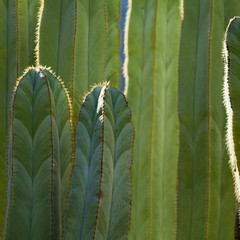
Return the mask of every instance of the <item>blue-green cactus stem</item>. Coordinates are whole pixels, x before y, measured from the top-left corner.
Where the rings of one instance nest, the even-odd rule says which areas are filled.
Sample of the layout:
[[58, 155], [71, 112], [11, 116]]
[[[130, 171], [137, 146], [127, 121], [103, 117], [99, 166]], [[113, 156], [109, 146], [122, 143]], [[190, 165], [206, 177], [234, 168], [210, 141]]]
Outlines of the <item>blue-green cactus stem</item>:
[[20, 79], [17, 84], [13, 95], [10, 110], [10, 128], [9, 135], [8, 164], [8, 174], [9, 178], [8, 189], [8, 203], [3, 240], [33, 239], [59, 239], [62, 232], [62, 222], [68, 190], [70, 174], [72, 170], [72, 135], [70, 117], [71, 113], [68, 96], [61, 81], [59, 80], [46, 69], [38, 68], [30, 68]]
[[130, 223], [131, 201], [131, 168], [132, 164], [133, 128], [131, 121], [131, 114], [126, 101], [122, 93], [115, 89], [106, 87], [96, 87], [86, 98], [81, 109], [76, 132], [75, 166], [72, 178], [67, 211], [65, 220], [65, 230], [64, 239], [100, 239], [104, 240], [109, 239], [126, 239], [128, 232]]

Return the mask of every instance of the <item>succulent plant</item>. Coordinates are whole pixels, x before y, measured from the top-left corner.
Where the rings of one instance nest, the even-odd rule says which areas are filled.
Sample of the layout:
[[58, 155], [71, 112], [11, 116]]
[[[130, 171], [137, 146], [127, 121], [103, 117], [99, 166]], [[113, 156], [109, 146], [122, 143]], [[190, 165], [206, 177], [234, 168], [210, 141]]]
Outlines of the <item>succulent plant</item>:
[[0, 112], [0, 236], [2, 236], [7, 203], [7, 197], [6, 193], [7, 183], [7, 148], [8, 122], [8, 108], [10, 104], [11, 95], [17, 79], [21, 76], [25, 68], [34, 64], [35, 32], [37, 21], [37, 14], [40, 4], [40, 0], [2, 0], [0, 3], [0, 9], [1, 21], [0, 28], [1, 32], [0, 41]]
[[[240, 2], [236, 0], [142, 0], [136, 1], [128, 0], [125, 27], [124, 47], [125, 61], [123, 68], [124, 82], [126, 98], [117, 89], [120, 85], [120, 35], [119, 24], [121, 8], [119, 0], [51, 0], [2, 0], [0, 4], [1, 25], [0, 50], [0, 114], [0, 233], [4, 240], [31, 239], [61, 239], [65, 240], [86, 239], [106, 240], [125, 239], [164, 239], [225, 240], [234, 238], [236, 207], [234, 196], [234, 187], [229, 166], [225, 138], [226, 115], [222, 103], [223, 62], [222, 57], [222, 42], [229, 19], [240, 13]], [[231, 166], [235, 184], [235, 195], [240, 199], [240, 179], [238, 169], [239, 141], [238, 114], [238, 57], [240, 18], [234, 18], [227, 28], [225, 43], [225, 77], [224, 94], [227, 113], [227, 140]], [[132, 116], [126, 100], [127, 99], [132, 110]], [[7, 160], [8, 164], [8, 189], [7, 184]]]
[[132, 152], [134, 132], [131, 120], [131, 114], [123, 94], [115, 89], [106, 87], [96, 87], [86, 98], [80, 111], [79, 120], [76, 131], [75, 166], [72, 179], [69, 197], [65, 225], [66, 223], [66, 230], [63, 239], [126, 239], [130, 224], [131, 202], [131, 178]]
[[8, 174], [9, 178], [8, 191], [8, 204], [6, 216], [4, 235], [3, 239], [59, 239], [62, 232], [62, 221], [68, 192], [69, 180], [72, 169], [72, 135], [69, 98], [61, 81], [59, 80], [46, 69], [38, 68], [37, 69], [31, 68], [19, 80], [13, 94], [10, 110], [10, 123], [9, 138], [8, 161]]
[[8, 174], [9, 178], [8, 189], [8, 202], [3, 239], [59, 239], [64, 235], [64, 239], [85, 239], [90, 237], [94, 239], [107, 239], [126, 238], [129, 229], [131, 208], [131, 178], [132, 152], [134, 132], [131, 120], [131, 114], [123, 94], [114, 88], [102, 87], [96, 87], [86, 98], [81, 109], [76, 132], [76, 146], [73, 137], [71, 103], [67, 92], [62, 82], [46, 69], [42, 67], [28, 69], [17, 83], [11, 102], [8, 159]]
[[131, 107], [133, 115], [133, 121], [136, 131], [136, 141], [134, 147], [133, 182], [133, 207], [131, 229], [128, 239], [174, 239], [176, 235], [176, 224], [177, 210], [176, 206], [177, 196], [176, 192], [177, 184], [177, 172], [179, 141], [178, 137], [179, 125], [177, 108], [178, 106], [178, 84], [177, 79], [181, 18], [178, 0], [168, 1], [142, 1], [132, 1], [132, 11], [130, 20], [128, 45], [129, 51], [129, 62], [128, 67], [129, 79], [127, 93], [127, 98]]
[[50, 66], [55, 73], [60, 76], [68, 90], [71, 99], [73, 103], [73, 125], [76, 125], [81, 103], [86, 92], [90, 90], [93, 85], [109, 81], [111, 82], [111, 86], [119, 87], [120, 71], [120, 61], [119, 57], [120, 39], [120, 31], [118, 26], [120, 17], [120, 0], [110, 1], [112, 0], [100, 0], [96, 1], [90, 0], [54, 0], [50, 1], [44, 1], [44, 5], [41, 17], [39, 33], [38, 62], [42, 65]]
[[177, 0], [167, 1], [132, 1], [132, 9], [128, 39], [128, 71], [129, 79], [126, 91], [129, 104], [132, 110], [136, 139], [134, 147], [133, 182], [133, 206], [130, 239], [226, 239], [234, 239], [235, 205], [231, 173], [228, 164], [228, 160], [225, 142], [225, 113], [222, 102], [223, 63], [222, 56], [222, 41], [224, 37], [224, 31], [230, 18], [240, 12], [240, 4], [236, 1], [195, 1], [189, 0], [181, 1]]

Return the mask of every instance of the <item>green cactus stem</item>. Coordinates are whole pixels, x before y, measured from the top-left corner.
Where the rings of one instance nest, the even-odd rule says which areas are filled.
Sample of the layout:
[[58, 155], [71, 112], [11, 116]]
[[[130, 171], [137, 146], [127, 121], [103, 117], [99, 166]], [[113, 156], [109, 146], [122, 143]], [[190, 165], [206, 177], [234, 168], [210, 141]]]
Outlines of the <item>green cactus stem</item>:
[[[235, 203], [233, 196], [233, 186], [231, 174], [228, 164], [228, 160], [225, 142], [225, 121], [226, 117], [222, 102], [223, 69], [222, 48], [222, 42], [224, 38], [224, 31], [230, 15], [234, 14], [240, 10], [240, 4], [235, 1], [211, 0], [196, 1], [186, 0], [184, 3], [184, 19], [182, 27], [182, 33], [180, 49], [179, 70], [179, 104], [180, 136], [180, 145], [178, 171], [179, 184], [178, 185], [178, 208], [177, 239], [194, 239], [198, 240], [227, 239], [234, 239]], [[232, 5], [236, 4], [233, 11]]]
[[176, 231], [177, 207], [176, 209], [177, 196], [176, 192], [177, 186], [177, 176], [178, 148], [179, 142], [178, 138], [179, 126], [177, 106], [178, 102], [178, 84], [177, 80], [178, 74], [178, 62], [181, 18], [180, 5], [180, 0], [163, 1], [142, 0], [140, 1], [132, 1], [132, 12], [130, 20], [128, 47], [129, 62], [128, 66], [129, 80], [127, 94], [127, 98], [133, 114], [133, 121], [136, 131], [136, 141], [134, 147], [133, 182], [133, 207], [131, 225], [131, 230], [129, 234], [129, 239], [134, 240], [158, 239], [167, 240], [176, 238]]
[[0, 14], [1, 18], [0, 29], [1, 31], [0, 38], [0, 111], [1, 115], [0, 120], [0, 237], [3, 233], [4, 221], [7, 203], [7, 196], [6, 192], [7, 184], [7, 144], [8, 122], [8, 110], [9, 103], [17, 78], [21, 76], [26, 67], [34, 63], [33, 54], [35, 45], [34, 40], [37, 17], [37, 12], [40, 5], [40, 0], [0, 0]]
[[236, 1], [218, 1], [214, 0], [194, 1], [189, 0], [183, 1], [142, 1], [136, 3], [132, 1], [132, 12], [130, 22], [128, 49], [129, 62], [128, 66], [129, 84], [127, 91], [127, 97], [133, 113], [133, 120], [136, 130], [136, 141], [134, 149], [133, 182], [133, 206], [130, 239], [220, 239], [233, 239], [234, 233], [235, 204], [234, 200], [231, 173], [228, 167], [228, 161], [224, 139], [225, 129], [225, 115], [222, 103], [222, 94], [223, 64], [221, 56], [224, 29], [230, 16], [240, 10], [240, 4]]
[[76, 131], [75, 167], [72, 178], [65, 222], [65, 230], [64, 239], [68, 240], [83, 239], [96, 239], [101, 240], [126, 239], [128, 233], [130, 221], [131, 201], [131, 178], [132, 152], [134, 132], [131, 120], [131, 114], [126, 101], [122, 93], [120, 93], [117, 89], [105, 87], [96, 87], [86, 98], [80, 111], [79, 120]]
[[30, 68], [20, 79], [17, 83], [12, 99], [10, 110], [10, 129], [9, 133], [8, 166], [8, 174], [9, 178], [8, 191], [8, 204], [6, 216], [5, 227], [3, 239], [8, 240], [37, 239], [41, 240], [46, 239], [59, 239], [62, 232], [62, 223], [68, 191], [70, 175], [72, 170], [72, 135], [70, 118], [71, 113], [68, 96], [61, 81], [47, 70], [48, 69], [38, 68]]

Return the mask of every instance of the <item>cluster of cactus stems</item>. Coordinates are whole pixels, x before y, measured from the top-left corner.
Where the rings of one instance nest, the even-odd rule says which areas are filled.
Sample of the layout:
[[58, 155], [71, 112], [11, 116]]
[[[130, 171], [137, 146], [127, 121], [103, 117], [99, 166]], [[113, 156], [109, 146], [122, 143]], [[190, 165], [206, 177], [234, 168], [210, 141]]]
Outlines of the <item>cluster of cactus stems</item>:
[[[4, 22], [1, 26], [3, 35], [0, 40], [2, 65], [1, 70], [1, 111], [3, 115], [1, 127], [1, 202], [0, 231], [4, 239], [125, 239], [129, 231], [131, 206], [131, 179], [132, 151], [134, 135], [130, 112], [125, 97], [118, 90], [107, 85], [95, 87], [87, 96], [80, 111], [81, 104], [87, 91], [90, 91], [93, 85], [103, 83], [111, 78], [111, 86], [119, 87], [120, 63], [118, 52], [120, 41], [120, 33], [118, 26], [120, 0], [111, 5], [111, 1], [57, 1], [27, 0], [13, 1], [2, 1], [0, 7]], [[52, 71], [61, 76], [61, 81]], [[51, 70], [40, 65], [51, 66]], [[36, 67], [26, 68], [32, 64]], [[8, 190], [6, 187], [8, 174]], [[9, 115], [6, 113], [9, 105]]]
[[[240, 201], [239, 158], [240, 151], [239, 104], [240, 18], [230, 19], [240, 14], [240, 0], [128, 0], [128, 9], [126, 15], [124, 45], [125, 61], [123, 69], [125, 84], [124, 92], [132, 110], [132, 116], [124, 95], [118, 91], [121, 73], [119, 54], [121, 38], [119, 28], [121, 0], [1, 0], [0, 5], [1, 24], [0, 49], [0, 114], [0, 233], [3, 239], [65, 239], [92, 239], [167, 240], [171, 239], [218, 240], [234, 239], [236, 206], [234, 196]], [[224, 65], [222, 54], [224, 35], [226, 29], [224, 53], [225, 63], [224, 101], [227, 115], [224, 110], [222, 92], [224, 73]], [[227, 148], [225, 141], [226, 124], [227, 128]], [[86, 95], [95, 84], [94, 89]], [[230, 157], [228, 161], [227, 149]]]
[[[234, 220], [235, 216], [234, 212], [235, 206], [232, 177], [228, 164], [228, 159], [225, 141], [226, 114], [223, 105], [222, 91], [223, 85], [224, 65], [222, 55], [224, 33], [230, 19], [240, 11], [240, 4], [236, 1], [201, 1], [198, 9], [195, 5], [194, 12], [189, 0], [185, 4], [185, 14], [186, 20], [183, 24], [180, 52], [179, 69], [179, 102], [180, 130], [179, 173], [178, 206], [180, 210], [178, 216], [179, 224], [178, 235], [186, 234], [188, 236], [193, 236], [197, 239], [203, 238], [210, 239], [234, 239]], [[190, 38], [187, 38], [188, 29], [192, 29]], [[191, 211], [185, 211], [187, 205], [191, 207]], [[188, 127], [189, 119], [192, 123], [190, 128]], [[193, 159], [192, 163], [188, 164], [188, 160]], [[190, 42], [191, 37], [197, 40]], [[189, 16], [191, 12], [195, 18]], [[199, 225], [199, 219], [203, 224]], [[187, 224], [192, 223], [191, 227]], [[189, 88], [193, 89], [192, 93]]]
[[128, 101], [132, 111], [135, 130], [135, 136], [133, 170], [133, 203], [130, 239], [234, 239], [235, 207], [233, 184], [225, 143], [225, 134], [226, 116], [223, 104], [222, 93], [224, 70], [222, 51], [225, 30], [230, 19], [236, 15], [240, 14], [240, 1], [208, 0], [190, 0], [152, 1], [132, 1], [132, 9], [128, 39], [128, 48], [129, 60], [128, 67], [129, 83], [126, 91]]
[[111, 80], [111, 86], [119, 88], [120, 70], [120, 61], [119, 57], [120, 39], [120, 32], [118, 28], [118, 22], [120, 18], [120, 0], [115, 0], [113, 4], [111, 0], [104, 0], [94, 1], [90, 0], [86, 1], [73, 0], [69, 1], [65, 0], [56, 0], [52, 1], [43, 1], [42, 12], [39, 18], [40, 20], [38, 33], [39, 35], [39, 46], [37, 50], [38, 62], [43, 65], [50, 66], [53, 71], [60, 76], [69, 92], [73, 105], [73, 123], [75, 127], [81, 103], [86, 91], [89, 91], [90, 87], [95, 84]]
[[46, 69], [39, 67], [29, 69], [19, 80], [13, 94], [10, 110], [10, 119], [8, 159], [8, 174], [9, 178], [8, 191], [8, 202], [3, 239], [124, 239], [128, 235], [131, 207], [131, 180], [132, 150], [134, 133], [131, 121], [131, 114], [123, 94], [114, 88], [102, 87], [96, 87], [86, 98], [81, 109], [74, 142], [72, 129], [71, 102], [62, 82]]

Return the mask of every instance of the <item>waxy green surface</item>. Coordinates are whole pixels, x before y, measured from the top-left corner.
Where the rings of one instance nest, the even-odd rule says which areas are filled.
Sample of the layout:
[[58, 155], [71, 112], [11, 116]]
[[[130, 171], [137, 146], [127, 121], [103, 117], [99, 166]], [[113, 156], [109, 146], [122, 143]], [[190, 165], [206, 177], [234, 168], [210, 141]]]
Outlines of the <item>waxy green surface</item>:
[[167, 240], [176, 238], [177, 198], [176, 190], [177, 188], [177, 169], [179, 144], [178, 135], [179, 130], [178, 111], [178, 61], [180, 37], [180, 1], [177, 0], [165, 1], [154, 0], [142, 1], [132, 1], [132, 13], [131, 13], [128, 45], [129, 51], [129, 63], [128, 67], [129, 79], [129, 86], [127, 94], [127, 98], [133, 114], [133, 123], [135, 127], [135, 136], [133, 174], [133, 208], [131, 220], [131, 229], [129, 235], [129, 239], [136, 239], [140, 240], [153, 239], [158, 239]]
[[86, 98], [80, 111], [79, 120], [76, 131], [76, 139], [75, 166], [71, 183], [68, 205], [65, 221], [65, 230], [64, 239], [72, 240], [79, 239], [97, 239], [99, 240], [126, 239], [129, 228], [130, 220], [132, 187], [131, 186], [132, 151], [134, 132], [131, 120], [131, 114], [126, 101], [122, 93], [113, 88], [109, 88], [105, 87], [96, 87]]
[[184, 15], [180, 15], [179, 7], [180, 1], [142, 1], [137, 3], [133, 1], [129, 35], [129, 63], [128, 67], [129, 79], [129, 86], [127, 96], [133, 115], [133, 121], [136, 131], [136, 141], [134, 149], [133, 182], [133, 210], [131, 224], [130, 239], [234, 239], [235, 206], [233, 188], [233, 183], [229, 167], [225, 143], [225, 115], [222, 102], [223, 73], [222, 44], [225, 29], [229, 19], [237, 13], [240, 6], [238, 1], [196, 1], [184, 0]]
[[34, 36], [37, 18], [37, 12], [40, 5], [40, 0], [0, 0], [0, 17], [1, 15], [0, 28], [1, 32], [0, 37], [0, 236], [2, 236], [7, 203], [7, 196], [6, 192], [7, 186], [7, 146], [8, 124], [8, 108], [13, 89], [16, 83], [17, 78], [23, 74], [24, 69], [30, 65], [34, 64], [34, 56], [33, 52], [35, 47], [34, 40]]
[[8, 174], [9, 178], [8, 189], [8, 204], [3, 239], [15, 240], [30, 239], [60, 239], [62, 232], [62, 221], [65, 209], [71, 171], [72, 171], [72, 135], [70, 117], [69, 98], [61, 82], [53, 75], [47, 69], [31, 69], [21, 77], [15, 89], [12, 99], [10, 110], [10, 127], [9, 134], [8, 165]]
[[106, 81], [110, 81], [112, 86], [119, 87], [120, 71], [120, 62], [119, 58], [120, 44], [119, 17], [120, 19], [120, 0], [113, 1], [107, 0], [100, 0], [96, 1], [90, 0], [56, 0], [52, 1], [45, 1], [40, 30], [39, 53], [39, 61], [41, 65], [51, 66], [52, 70], [58, 74], [64, 82], [68, 90], [73, 103], [73, 122], [76, 127], [78, 118], [80, 106], [83, 100], [84, 95], [96, 84]]
[[184, 18], [182, 29], [179, 64], [179, 104], [180, 136], [180, 143], [178, 175], [179, 180], [178, 189], [178, 202], [177, 239], [234, 239], [235, 205], [233, 190], [233, 183], [228, 164], [228, 160], [225, 142], [225, 130], [226, 118], [223, 106], [222, 92], [223, 82], [223, 66], [222, 52], [224, 33], [230, 15], [235, 14], [240, 7], [239, 1], [218, 1], [214, 0], [194, 1], [185, 0], [184, 5]]

